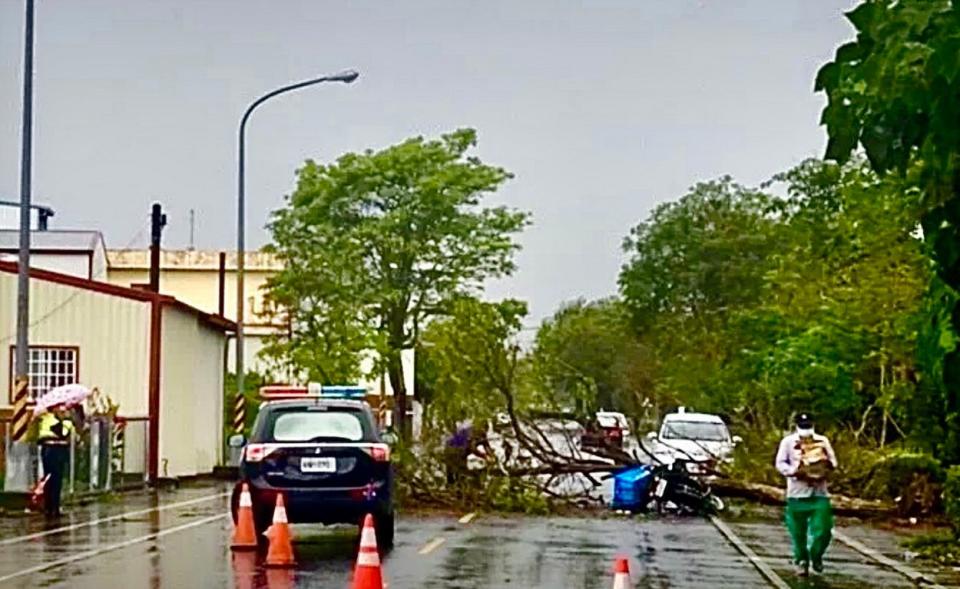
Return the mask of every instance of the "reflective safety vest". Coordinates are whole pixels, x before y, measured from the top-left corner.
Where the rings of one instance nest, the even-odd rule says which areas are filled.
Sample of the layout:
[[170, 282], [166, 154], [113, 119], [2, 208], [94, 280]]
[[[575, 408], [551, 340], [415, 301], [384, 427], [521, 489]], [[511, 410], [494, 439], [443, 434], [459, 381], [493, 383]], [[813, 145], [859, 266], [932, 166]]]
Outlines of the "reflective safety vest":
[[46, 412], [41, 417], [39, 423], [39, 431], [38, 438], [41, 443], [66, 443], [69, 439], [70, 434], [74, 431], [74, 424], [69, 420], [62, 420], [54, 414], [50, 412]]

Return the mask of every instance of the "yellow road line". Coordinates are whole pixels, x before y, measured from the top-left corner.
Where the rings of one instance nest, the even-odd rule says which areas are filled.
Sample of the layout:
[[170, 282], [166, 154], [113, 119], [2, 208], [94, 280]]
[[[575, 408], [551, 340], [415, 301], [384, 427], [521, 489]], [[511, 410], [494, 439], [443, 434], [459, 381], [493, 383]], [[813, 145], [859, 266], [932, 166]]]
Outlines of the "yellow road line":
[[459, 523], [464, 525], [469, 524], [477, 515], [474, 511], [465, 515], [458, 520]]
[[427, 555], [443, 544], [447, 540], [443, 537], [438, 537], [427, 544], [419, 550], [418, 554], [424, 556], [422, 555]]

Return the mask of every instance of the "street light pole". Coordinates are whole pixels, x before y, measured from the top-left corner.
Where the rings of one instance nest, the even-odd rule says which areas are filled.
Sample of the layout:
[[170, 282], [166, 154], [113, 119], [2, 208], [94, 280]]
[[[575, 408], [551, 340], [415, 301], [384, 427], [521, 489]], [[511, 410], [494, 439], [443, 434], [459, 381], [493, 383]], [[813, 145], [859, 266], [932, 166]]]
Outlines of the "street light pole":
[[234, 433], [243, 433], [246, 415], [245, 411], [244, 390], [245, 371], [244, 362], [244, 309], [245, 305], [244, 280], [245, 258], [245, 132], [248, 119], [256, 108], [270, 99], [282, 94], [324, 82], [336, 82], [351, 83], [359, 77], [359, 73], [353, 70], [347, 70], [339, 73], [299, 82], [276, 89], [262, 96], [249, 105], [241, 119], [239, 129], [238, 168], [237, 264], [236, 286], [237, 296], [236, 323], [237, 327], [236, 340], [236, 360], [235, 364], [237, 389], [234, 411]]
[[10, 450], [6, 457], [5, 491], [27, 492], [30, 484], [31, 460], [29, 445], [24, 441], [29, 423], [27, 408], [29, 393], [28, 349], [29, 333], [29, 269], [30, 253], [32, 142], [33, 62], [34, 28], [34, 0], [26, 0], [25, 9], [22, 126], [20, 217], [17, 312], [17, 332], [15, 354], [15, 380], [13, 394], [13, 417], [10, 427]]

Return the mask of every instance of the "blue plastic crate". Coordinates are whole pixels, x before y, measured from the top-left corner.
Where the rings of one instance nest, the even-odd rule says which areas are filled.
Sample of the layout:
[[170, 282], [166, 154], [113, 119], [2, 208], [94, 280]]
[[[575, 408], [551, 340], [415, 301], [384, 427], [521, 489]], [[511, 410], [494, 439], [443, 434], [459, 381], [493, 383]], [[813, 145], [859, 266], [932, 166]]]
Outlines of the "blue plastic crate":
[[645, 464], [625, 469], [614, 475], [614, 494], [612, 505], [613, 509], [635, 511], [643, 508], [644, 504], [652, 478], [652, 467]]

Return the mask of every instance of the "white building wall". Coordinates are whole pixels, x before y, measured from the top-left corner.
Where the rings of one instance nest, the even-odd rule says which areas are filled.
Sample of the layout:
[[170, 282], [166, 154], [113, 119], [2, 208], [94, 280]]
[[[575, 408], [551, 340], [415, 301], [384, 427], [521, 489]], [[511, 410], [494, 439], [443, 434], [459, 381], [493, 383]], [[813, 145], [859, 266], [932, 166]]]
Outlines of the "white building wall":
[[162, 327], [160, 435], [160, 475], [164, 477], [190, 476], [212, 472], [213, 468], [221, 463], [223, 427], [223, 355], [225, 347], [222, 333], [200, 323], [195, 315], [170, 306], [164, 308]]
[[101, 246], [98, 246], [92, 253], [92, 258], [90, 263], [92, 275], [89, 277], [93, 280], [101, 281], [105, 282], [108, 281], [108, 261], [105, 249]]
[[[79, 351], [79, 382], [90, 387], [96, 387], [120, 404], [120, 415], [135, 417], [147, 415], [147, 393], [149, 364], [150, 303], [128, 299], [42, 280], [31, 279], [30, 308], [31, 326], [29, 337], [31, 346], [76, 346]], [[11, 387], [12, 347], [16, 341], [16, 274], [0, 271], [0, 405], [8, 407]]]
[[[76, 253], [60, 253], [54, 254], [32, 253], [30, 266], [36, 268], [87, 279], [91, 279], [91, 267], [90, 254], [86, 252], [78, 252]], [[0, 261], [18, 262], [17, 254], [0, 253]], [[106, 279], [106, 270], [104, 265], [98, 277], [95, 269], [93, 278], [103, 281]]]

